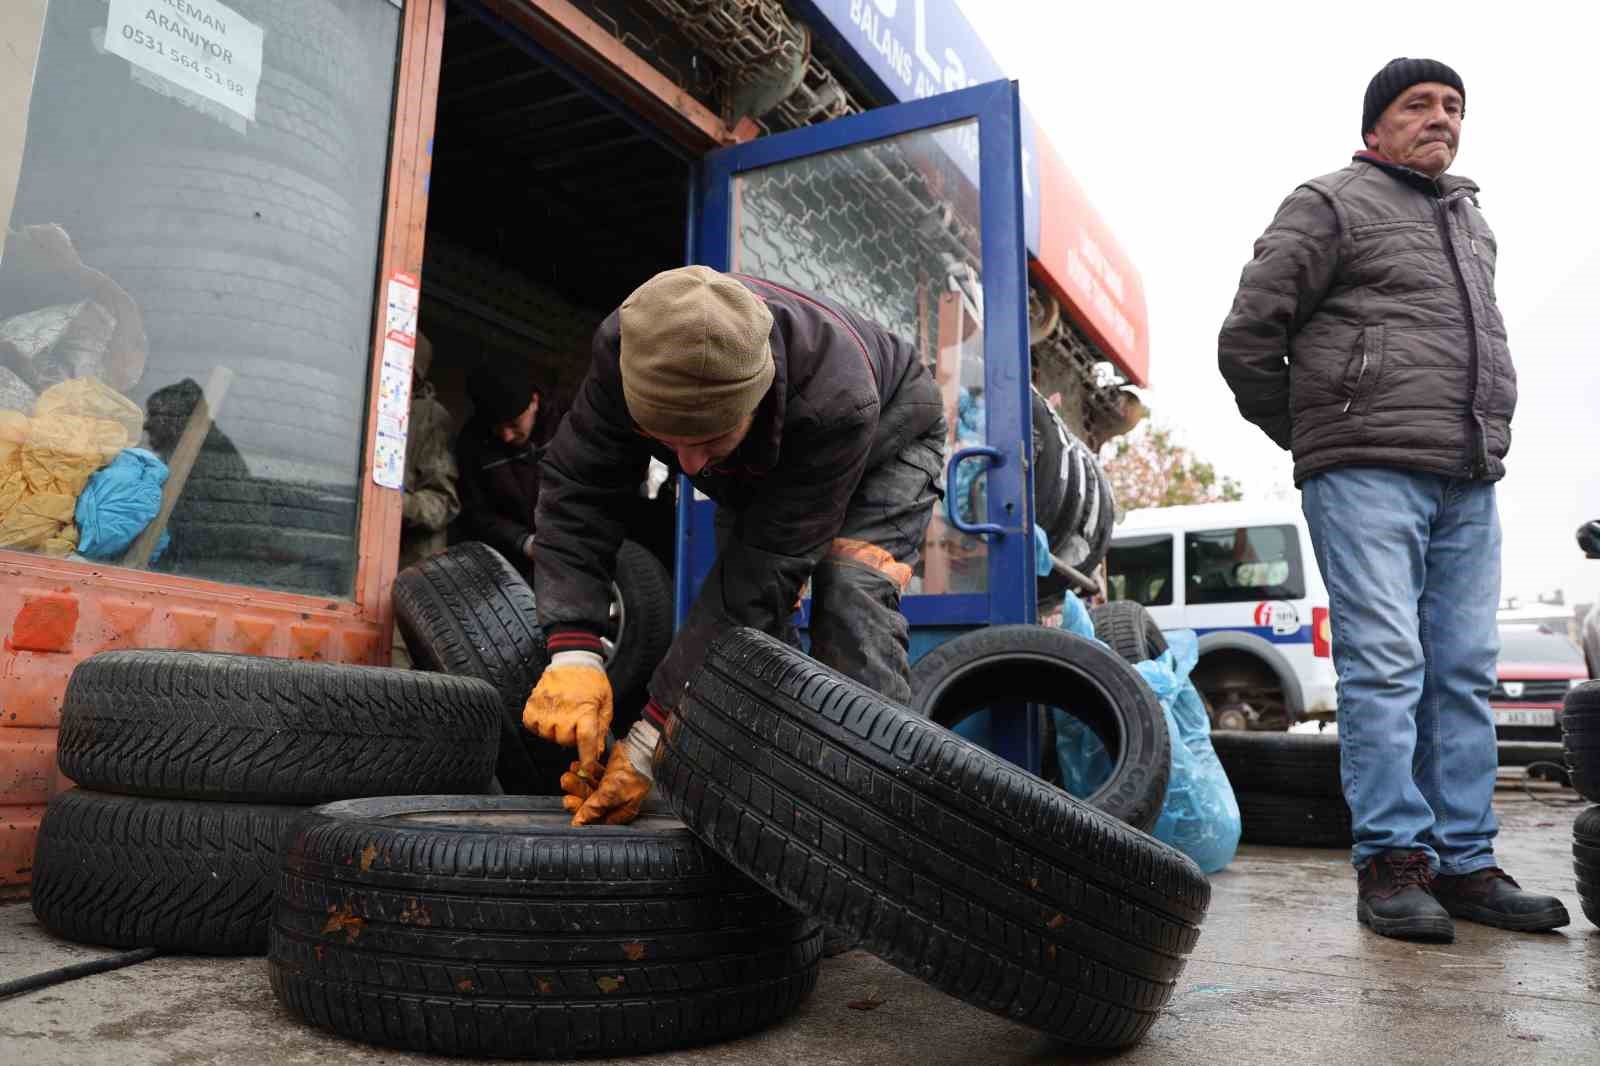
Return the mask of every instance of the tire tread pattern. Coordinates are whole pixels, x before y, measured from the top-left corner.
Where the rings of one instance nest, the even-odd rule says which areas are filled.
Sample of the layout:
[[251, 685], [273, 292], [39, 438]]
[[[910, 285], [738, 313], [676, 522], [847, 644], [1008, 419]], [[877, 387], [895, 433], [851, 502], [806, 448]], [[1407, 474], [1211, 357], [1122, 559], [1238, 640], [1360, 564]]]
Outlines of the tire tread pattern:
[[420, 791], [479, 792], [492, 777], [497, 743], [495, 693], [479, 681], [398, 670], [204, 652], [136, 650], [99, 653], [77, 665], [69, 681], [62, 710], [57, 760], [62, 773], [83, 787], [151, 796], [256, 803], [312, 804], [353, 797]]
[[265, 953], [279, 855], [302, 811], [300, 807], [152, 799], [74, 789], [54, 796], [41, 823], [32, 874], [32, 910], [43, 925], [71, 941], [118, 947], [154, 947], [175, 951], [224, 955]]
[[1170, 997], [1209, 901], [1209, 885], [1192, 861], [904, 708], [899, 708], [762, 634], [740, 629], [714, 644], [656, 751], [656, 782], [682, 818], [706, 843], [787, 902], [849, 935], [894, 965], [969, 1003], [1084, 1046], [1124, 1046], [1140, 1039]]

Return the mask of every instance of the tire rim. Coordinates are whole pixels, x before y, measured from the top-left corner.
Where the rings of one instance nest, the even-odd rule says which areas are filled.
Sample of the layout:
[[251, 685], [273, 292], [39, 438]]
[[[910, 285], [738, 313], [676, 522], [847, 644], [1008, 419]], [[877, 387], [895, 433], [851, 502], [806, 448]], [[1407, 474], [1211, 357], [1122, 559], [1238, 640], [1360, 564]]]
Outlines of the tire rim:
[[610, 586], [611, 593], [606, 632], [601, 638], [603, 660], [608, 665], [613, 661], [624, 636], [626, 624], [626, 613], [625, 602], [619, 586], [613, 581]]

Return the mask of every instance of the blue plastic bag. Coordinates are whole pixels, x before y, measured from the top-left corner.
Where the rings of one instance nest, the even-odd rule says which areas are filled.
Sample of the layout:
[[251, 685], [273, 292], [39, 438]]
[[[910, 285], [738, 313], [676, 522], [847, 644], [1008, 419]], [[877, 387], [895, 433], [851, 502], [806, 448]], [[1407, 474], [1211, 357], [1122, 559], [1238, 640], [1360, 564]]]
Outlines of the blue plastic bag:
[[1155, 660], [1135, 664], [1162, 704], [1172, 742], [1172, 765], [1166, 802], [1151, 835], [1187, 853], [1208, 874], [1225, 868], [1233, 859], [1240, 839], [1241, 817], [1234, 792], [1210, 741], [1211, 724], [1200, 695], [1188, 678], [1198, 659], [1198, 637], [1188, 629], [1166, 633], [1170, 649]]
[[[168, 477], [168, 467], [154, 454], [144, 449], [131, 448], [120, 451], [112, 462], [92, 475], [78, 499], [74, 517], [79, 531], [77, 554], [91, 560], [104, 561], [120, 558], [134, 540], [156, 516], [161, 506], [162, 488]], [[170, 538], [164, 533], [160, 546], [164, 548]]]
[[[1171, 740], [1171, 767], [1167, 796], [1152, 835], [1188, 854], [1207, 873], [1216, 872], [1229, 864], [1237, 851], [1241, 822], [1235, 795], [1210, 741], [1210, 722], [1200, 696], [1188, 678], [1198, 660], [1198, 638], [1191, 629], [1166, 632], [1170, 650], [1135, 666], [1162, 706]], [[1057, 733], [1056, 749], [1064, 790], [1078, 796], [1088, 796], [1109, 778], [1115, 763], [1097, 736], [1079, 720], [1058, 709], [1052, 709]], [[1077, 596], [1066, 595], [1061, 628], [1095, 640], [1089, 613]]]

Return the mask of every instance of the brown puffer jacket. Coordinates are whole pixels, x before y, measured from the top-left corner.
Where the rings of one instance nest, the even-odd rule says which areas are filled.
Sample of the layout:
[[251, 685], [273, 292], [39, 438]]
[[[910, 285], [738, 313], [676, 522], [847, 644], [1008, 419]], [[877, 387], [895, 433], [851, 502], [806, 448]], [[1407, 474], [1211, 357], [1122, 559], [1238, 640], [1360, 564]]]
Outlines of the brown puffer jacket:
[[[770, 338], [776, 376], [742, 444], [723, 462], [691, 479], [693, 486], [736, 515], [730, 535], [649, 687], [657, 705], [670, 710], [714, 637], [734, 625], [774, 632], [793, 613], [801, 588], [842, 524], [847, 506], [865, 472], [895, 459], [906, 445], [943, 422], [942, 403], [936, 385], [912, 346], [845, 308], [768, 281], [733, 275], [766, 302], [774, 317]], [[678, 474], [675, 453], [642, 433], [628, 413], [621, 386], [619, 315], [614, 311], [595, 333], [592, 364], [570, 411], [545, 455], [535, 535], [537, 601], [552, 651], [572, 648], [602, 631], [609, 605], [608, 589], [629, 495], [635, 495], [652, 454]], [[935, 456], [928, 475], [940, 475]]]
[[1286, 199], [1255, 249], [1219, 338], [1219, 365], [1243, 414], [1283, 447], [1293, 449], [1295, 483], [1338, 465], [1391, 465], [1451, 476], [1495, 480], [1503, 476], [1517, 383], [1493, 289], [1497, 243], [1475, 200], [1479, 187], [1468, 179], [1446, 175], [1436, 180], [1362, 152], [1347, 168], [1303, 184]]

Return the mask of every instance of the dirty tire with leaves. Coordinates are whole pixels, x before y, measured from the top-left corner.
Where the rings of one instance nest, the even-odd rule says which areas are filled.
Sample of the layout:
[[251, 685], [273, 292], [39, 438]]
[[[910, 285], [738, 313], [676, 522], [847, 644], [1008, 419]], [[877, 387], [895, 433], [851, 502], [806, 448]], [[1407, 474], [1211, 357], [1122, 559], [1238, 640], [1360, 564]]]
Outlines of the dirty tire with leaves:
[[1210, 886], [1193, 861], [905, 708], [894, 704], [761, 633], [742, 628], [712, 645], [656, 750], [655, 782], [687, 825], [714, 850], [801, 911], [861, 940], [863, 948], [957, 998], [1081, 1046], [1118, 1047], [1139, 1041], [1170, 999], [1209, 902]]
[[309, 804], [344, 798], [429, 791], [480, 792], [493, 777], [498, 739], [498, 701], [492, 688], [478, 680], [402, 670], [203, 652], [139, 650], [102, 652], [78, 664], [69, 681], [63, 703], [58, 750], [60, 772], [85, 788], [150, 796], [252, 803]]
[[222, 955], [265, 953], [277, 870], [282, 850], [304, 809], [299, 807], [154, 799], [73, 789], [52, 798], [40, 826], [32, 873], [31, 902], [34, 915], [50, 931], [75, 942], [118, 947], [153, 947], [174, 951]]
[[360, 1041], [439, 1054], [528, 1058], [636, 1055], [730, 1038], [776, 1022], [794, 1009], [814, 987], [822, 942], [818, 927], [734, 871], [661, 807], [648, 807], [632, 826], [574, 828], [554, 797], [418, 796], [340, 802], [309, 812], [286, 851], [271, 932], [270, 979], [279, 1001], [299, 1019]]

